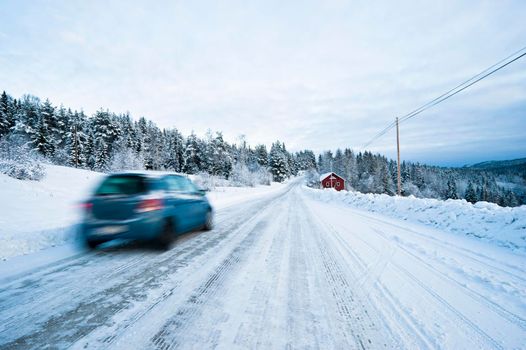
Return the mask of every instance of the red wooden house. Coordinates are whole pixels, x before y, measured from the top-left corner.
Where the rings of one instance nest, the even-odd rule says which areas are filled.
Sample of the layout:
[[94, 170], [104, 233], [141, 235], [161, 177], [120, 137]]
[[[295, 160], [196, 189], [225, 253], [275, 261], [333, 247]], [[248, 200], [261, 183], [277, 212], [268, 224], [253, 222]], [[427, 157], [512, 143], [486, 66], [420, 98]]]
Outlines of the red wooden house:
[[343, 190], [345, 187], [345, 181], [342, 177], [338, 175], [333, 172], [329, 172], [329, 173], [322, 174], [320, 177], [321, 187], [324, 188], [333, 188], [339, 191]]

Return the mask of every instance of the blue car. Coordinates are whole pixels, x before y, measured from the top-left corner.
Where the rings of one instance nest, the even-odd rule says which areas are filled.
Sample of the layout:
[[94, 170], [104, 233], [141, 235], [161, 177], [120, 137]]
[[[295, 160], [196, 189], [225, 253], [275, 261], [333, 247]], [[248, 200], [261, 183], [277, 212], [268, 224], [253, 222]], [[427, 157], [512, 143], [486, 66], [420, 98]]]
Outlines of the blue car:
[[198, 229], [211, 230], [213, 223], [213, 210], [203, 190], [201, 190], [186, 177], [178, 174], [154, 173], [122, 173], [109, 175], [102, 181], [93, 194], [82, 206], [84, 213], [84, 217], [80, 227], [80, 233], [87, 246], [92, 249], [105, 242], [116, 239], [128, 239], [144, 241], [154, 241], [162, 248], [169, 248], [176, 235]]

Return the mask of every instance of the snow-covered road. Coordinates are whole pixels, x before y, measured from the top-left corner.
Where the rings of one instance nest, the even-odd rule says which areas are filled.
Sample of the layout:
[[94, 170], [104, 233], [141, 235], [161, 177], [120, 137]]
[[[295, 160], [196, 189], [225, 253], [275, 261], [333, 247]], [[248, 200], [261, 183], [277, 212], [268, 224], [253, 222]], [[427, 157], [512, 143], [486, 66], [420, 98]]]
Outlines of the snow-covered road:
[[17, 276], [0, 277], [0, 349], [78, 348], [241, 349], [265, 348], [278, 349], [316, 348], [323, 349], [431, 348], [474, 349], [526, 348], [526, 259], [522, 255], [497, 247], [419, 226], [333, 204], [316, 201], [306, 194], [298, 181], [293, 181], [281, 191], [218, 210], [215, 229], [209, 232], [196, 232], [182, 236], [171, 250], [161, 253], [131, 244], [101, 249], [95, 252], [72, 256]]

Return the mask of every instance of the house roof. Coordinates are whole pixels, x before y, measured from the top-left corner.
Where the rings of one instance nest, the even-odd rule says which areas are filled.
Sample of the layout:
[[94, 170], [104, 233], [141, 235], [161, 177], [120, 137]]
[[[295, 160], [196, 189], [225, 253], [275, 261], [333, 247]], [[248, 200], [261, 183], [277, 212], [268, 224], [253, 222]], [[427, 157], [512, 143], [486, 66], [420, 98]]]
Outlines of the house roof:
[[320, 179], [318, 180], [322, 181], [323, 180], [332, 174], [332, 175], [336, 175], [335, 176], [344, 180], [345, 179], [341, 176], [333, 172], [327, 172], [329, 173], [325, 173], [321, 175], [320, 174]]

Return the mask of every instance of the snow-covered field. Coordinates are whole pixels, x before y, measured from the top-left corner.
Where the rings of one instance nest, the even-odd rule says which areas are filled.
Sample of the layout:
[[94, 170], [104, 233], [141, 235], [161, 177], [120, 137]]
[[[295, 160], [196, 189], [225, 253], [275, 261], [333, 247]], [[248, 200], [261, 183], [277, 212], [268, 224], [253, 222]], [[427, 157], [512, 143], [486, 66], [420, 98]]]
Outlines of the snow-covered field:
[[[18, 180], [0, 173], [0, 260], [35, 252], [48, 248], [71, 243], [75, 240], [74, 225], [80, 220], [78, 205], [90, 193], [100, 180], [103, 174], [95, 172], [67, 167], [50, 165], [44, 165], [46, 169], [46, 177], [40, 181], [28, 181]], [[208, 195], [214, 207], [218, 208], [234, 204], [241, 201], [269, 194], [282, 188], [281, 184], [273, 183], [271, 187], [263, 186], [246, 188], [218, 187]]]
[[350, 207], [368, 212], [379, 213], [383, 215], [404, 220], [410, 222], [419, 223], [445, 231], [469, 236], [490, 242], [497, 245], [526, 252], [526, 205], [512, 208], [499, 206], [493, 203], [483, 202], [472, 204], [463, 200], [450, 200], [423, 199], [412, 197], [395, 197], [382, 194], [363, 194], [358, 192], [344, 191], [338, 192], [329, 188], [322, 190], [307, 188], [307, 192], [314, 198], [327, 202], [344, 204]]
[[59, 166], [44, 165], [48, 174], [40, 181], [27, 181], [15, 179], [0, 173], [0, 259], [33, 252], [50, 247], [63, 244], [74, 239], [72, 227], [78, 220], [78, 204], [99, 181], [101, 174], [95, 172]]

